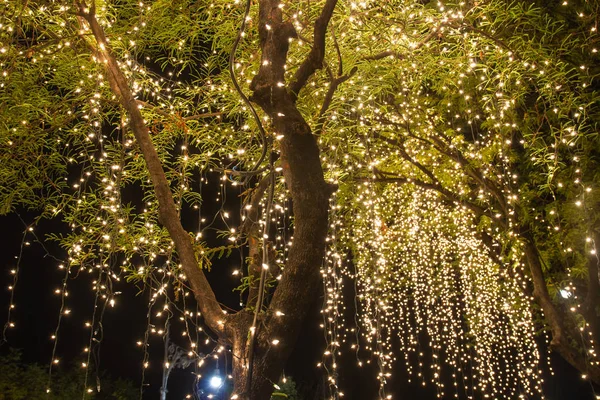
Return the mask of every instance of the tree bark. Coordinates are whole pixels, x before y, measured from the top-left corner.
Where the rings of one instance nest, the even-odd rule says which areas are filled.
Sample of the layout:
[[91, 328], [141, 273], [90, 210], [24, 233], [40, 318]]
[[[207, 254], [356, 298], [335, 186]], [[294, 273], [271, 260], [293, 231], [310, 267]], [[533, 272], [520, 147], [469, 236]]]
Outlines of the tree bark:
[[534, 288], [534, 296], [544, 314], [544, 318], [552, 334], [552, 339], [550, 344], [551, 348], [561, 355], [566, 361], [596, 384], [600, 384], [600, 369], [589, 364], [584, 355], [570, 343], [572, 341], [582, 344], [582, 339], [577, 329], [569, 324], [572, 319], [563, 313], [554, 305], [549, 294], [543, 272], [538, 252], [533, 238], [529, 231], [519, 233], [526, 243], [524, 249], [526, 262], [529, 268]]
[[98, 45], [98, 51], [105, 68], [111, 89], [129, 116], [129, 124], [143, 155], [152, 182], [159, 206], [159, 220], [167, 229], [175, 245], [184, 272], [189, 282], [205, 321], [209, 328], [221, 336], [225, 336], [225, 320], [223, 312], [209, 283], [200, 267], [193, 248], [192, 239], [182, 226], [167, 178], [160, 159], [149, 134], [149, 130], [143, 118], [127, 81], [116, 60], [106, 39], [104, 31], [95, 16], [93, 5], [88, 11], [84, 3], [78, 3], [79, 15], [86, 20]]
[[[267, 311], [263, 314], [256, 327], [251, 366], [247, 365], [249, 342], [252, 338], [251, 321], [248, 315], [238, 314], [233, 342], [234, 363], [234, 397], [254, 400], [268, 399], [273, 390], [273, 384], [277, 381], [300, 333], [309, 308], [319, 292], [320, 280], [319, 270], [324, 256], [328, 223], [328, 200], [334, 188], [325, 182], [316, 138], [295, 104], [297, 95], [313, 73], [322, 67], [325, 43], [324, 38], [327, 26], [336, 4], [336, 0], [327, 0], [322, 12], [315, 24], [315, 45], [296, 73], [289, 91], [285, 87], [285, 66], [290, 38], [294, 38], [296, 34], [292, 24], [283, 20], [278, 1], [260, 0], [259, 5], [259, 30], [261, 49], [261, 68], [251, 84], [252, 95], [251, 100], [260, 106], [270, 118], [274, 134], [283, 136], [280, 142], [281, 163], [285, 180], [293, 203], [294, 229], [293, 242], [288, 254], [288, 259]], [[247, 375], [250, 369], [253, 373], [248, 383]]]
[[245, 399], [268, 399], [273, 390], [273, 383], [278, 382], [285, 363], [302, 329], [302, 325], [309, 309], [319, 292], [320, 282], [319, 270], [324, 256], [328, 221], [328, 201], [332, 188], [326, 184], [321, 167], [317, 143], [305, 121], [295, 107], [286, 110], [286, 122], [273, 124], [278, 133], [284, 134], [281, 144], [281, 156], [284, 167], [284, 175], [292, 198], [294, 218], [294, 232], [293, 243], [288, 254], [288, 259], [268, 309], [262, 316], [257, 326], [250, 387], [246, 387], [248, 342], [251, 337], [251, 317], [249, 313], [236, 315], [236, 326], [233, 340], [234, 394]]
[[600, 298], [600, 259], [597, 253], [598, 247], [600, 244], [600, 235], [597, 231], [593, 231], [593, 243], [595, 252], [588, 255], [588, 292], [582, 306], [583, 311], [582, 312], [587, 322], [594, 341], [596, 344], [600, 339], [600, 330], [598, 318], [598, 309]]

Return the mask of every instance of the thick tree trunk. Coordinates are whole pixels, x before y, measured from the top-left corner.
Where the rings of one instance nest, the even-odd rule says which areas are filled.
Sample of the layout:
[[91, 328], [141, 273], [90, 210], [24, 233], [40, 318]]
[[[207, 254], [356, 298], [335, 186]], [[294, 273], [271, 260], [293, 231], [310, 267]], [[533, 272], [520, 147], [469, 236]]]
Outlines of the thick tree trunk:
[[[310, 305], [315, 301], [319, 292], [320, 278], [319, 271], [324, 256], [328, 223], [329, 198], [334, 188], [325, 182], [317, 141], [295, 104], [298, 93], [316, 70], [322, 67], [325, 43], [325, 32], [337, 0], [327, 0], [321, 14], [315, 23], [314, 45], [308, 56], [297, 71], [289, 90], [285, 86], [285, 67], [289, 42], [296, 34], [292, 24], [283, 20], [278, 0], [260, 0], [259, 5], [259, 29], [261, 48], [261, 68], [251, 84], [253, 93], [251, 100], [260, 106], [270, 118], [274, 135], [282, 135], [280, 142], [281, 164], [285, 180], [293, 202], [294, 230], [293, 243], [288, 254], [288, 259], [268, 309], [262, 316], [256, 327], [256, 338], [251, 337], [251, 319], [248, 315], [237, 314], [233, 339], [234, 367], [234, 396], [250, 400], [261, 400], [269, 398], [300, 333]], [[251, 347], [252, 357], [248, 354]]]
[[249, 315], [237, 317], [233, 345], [235, 394], [245, 399], [268, 399], [273, 389], [273, 383], [278, 382], [285, 363], [302, 329], [302, 325], [313, 301], [317, 298], [320, 282], [319, 270], [324, 256], [328, 221], [328, 199], [333, 188], [324, 181], [317, 144], [308, 126], [290, 99], [276, 110], [286, 114], [285, 122], [274, 121], [273, 128], [284, 136], [281, 142], [281, 157], [284, 174], [293, 202], [294, 224], [294, 233], [293, 242], [283, 274], [271, 301], [268, 312], [264, 314], [258, 324], [252, 360], [252, 376], [248, 388], [247, 375], [249, 368], [247, 350], [250, 337], [251, 319]]
[[269, 343], [265, 342], [264, 335], [259, 334], [257, 338], [253, 349], [252, 366], [252, 375], [250, 380], [248, 376], [250, 368], [248, 362], [248, 353], [249, 341], [251, 337], [248, 333], [252, 320], [252, 316], [248, 314], [246, 320], [247, 324], [239, 330], [233, 342], [232, 350], [233, 356], [233, 368], [234, 394], [239, 399], [269, 399], [272, 393], [274, 388], [273, 384], [279, 381], [283, 366], [273, 361], [272, 352], [278, 352], [278, 348], [270, 348]]

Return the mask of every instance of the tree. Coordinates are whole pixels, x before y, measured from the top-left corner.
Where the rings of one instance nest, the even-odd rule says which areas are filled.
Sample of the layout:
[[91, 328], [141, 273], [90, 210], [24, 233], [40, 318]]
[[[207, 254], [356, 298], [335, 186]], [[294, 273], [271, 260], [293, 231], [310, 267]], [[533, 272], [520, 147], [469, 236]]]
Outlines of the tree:
[[[40, 217], [66, 221], [72, 232], [54, 236], [69, 253], [68, 271], [80, 269], [97, 273], [96, 301], [115, 301], [110, 283], [123, 275], [161, 296], [170, 296], [175, 304], [191, 292], [213, 341], [232, 350], [234, 398], [265, 399], [272, 393], [322, 282], [325, 288], [324, 325], [328, 340], [324, 358], [333, 395], [338, 395], [336, 356], [347, 339], [360, 357], [368, 350], [380, 365], [381, 397], [395, 357], [392, 342], [397, 335], [405, 354], [417, 354], [419, 337], [426, 333], [433, 349], [431, 379], [443, 388], [440, 371], [445, 364], [457, 376], [474, 375], [478, 383], [462, 382], [469, 390], [514, 396], [540, 391], [540, 353], [534, 338], [537, 325], [549, 329], [552, 349], [593, 381], [600, 384], [600, 370], [594, 346], [598, 336], [598, 180], [597, 5], [590, 2], [461, 2], [397, 1], [344, 3], [333, 0], [301, 3], [266, 0], [236, 4], [219, 0], [50, 2], [43, 0], [2, 4], [2, 118], [1, 209], [5, 214], [23, 206], [40, 210]], [[235, 251], [244, 254], [241, 309], [225, 310], [206, 277], [212, 259]], [[203, 204], [202, 184], [218, 181], [221, 201], [229, 190], [243, 188], [240, 228], [222, 206], [214, 217], [222, 219], [218, 246], [203, 215], [191, 222]], [[342, 289], [348, 277], [354, 280], [360, 319], [345, 333]], [[183, 320], [195, 318], [187, 309]]]

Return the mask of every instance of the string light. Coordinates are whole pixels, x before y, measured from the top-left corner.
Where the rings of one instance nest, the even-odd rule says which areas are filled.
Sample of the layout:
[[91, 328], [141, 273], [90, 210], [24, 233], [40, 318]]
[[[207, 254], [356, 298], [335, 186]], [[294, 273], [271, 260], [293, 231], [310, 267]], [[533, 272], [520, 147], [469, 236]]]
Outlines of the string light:
[[[578, 22], [562, 25], [549, 11], [514, 3], [506, 7], [497, 2], [455, 2], [367, 1], [339, 3], [331, 20], [325, 66], [298, 95], [298, 108], [317, 134], [327, 180], [340, 188], [331, 199], [327, 255], [321, 266], [324, 294], [322, 327], [326, 340], [321, 361], [333, 399], [341, 397], [339, 356], [346, 350], [355, 354], [358, 368], [367, 363], [378, 364], [379, 398], [390, 398], [387, 387], [400, 351], [412, 380], [435, 385], [439, 396], [527, 396], [541, 393], [541, 351], [536, 343], [535, 308], [525, 254], [529, 242], [523, 233], [531, 231], [541, 260], [546, 262], [548, 287], [556, 308], [566, 307], [579, 333], [587, 364], [599, 366], [592, 329], [583, 310], [587, 293], [586, 262], [598, 258], [594, 233], [596, 183], [593, 160], [595, 111], [590, 66], [596, 61], [597, 15], [591, 4], [564, 2], [561, 7]], [[97, 4], [96, 17], [108, 40], [94, 43], [89, 27], [73, 15], [74, 7], [65, 4], [15, 6], [4, 0], [0, 26], [0, 87], [8, 94], [2, 137], [7, 171], [31, 171], [9, 176], [15, 189], [14, 204], [32, 205], [45, 195], [43, 215], [63, 220], [71, 230], [57, 239], [69, 256], [61, 265], [62, 285], [53, 291], [62, 298], [49, 367], [60, 365], [58, 342], [60, 325], [81, 312], [68, 298], [67, 286], [75, 276], [91, 277], [94, 303], [82, 335], [86, 375], [101, 341], [98, 331], [105, 310], [118, 313], [127, 298], [114, 290], [127, 277], [148, 292], [147, 331], [137, 343], [143, 349], [142, 374], [151, 367], [150, 342], [165, 335], [173, 324], [191, 356], [202, 360], [223, 350], [203, 328], [200, 312], [189, 305], [192, 297], [171, 240], [158, 218], [158, 200], [150, 185], [139, 149], [128, 126], [129, 118], [116, 104], [104, 67], [109, 50], [116, 58], [143, 115], [170, 182], [177, 210], [191, 236], [201, 268], [210, 269], [215, 258], [238, 254], [241, 261], [231, 271], [240, 292], [240, 308], [251, 308], [247, 293], [252, 284], [244, 252], [248, 242], [238, 225], [254, 208], [246, 203], [238, 213], [236, 195], [246, 196], [255, 181], [240, 179], [240, 171], [258, 169], [272, 140], [273, 197], [258, 203], [259, 244], [264, 260], [258, 264], [270, 289], [281, 279], [292, 241], [294, 215], [281, 173], [287, 161], [278, 159], [280, 132], [270, 132], [269, 118], [241, 98], [260, 67], [275, 61], [258, 58], [257, 4], [244, 14], [241, 2], [210, 1], [184, 14], [168, 5], [134, 2], [126, 19], [112, 2]], [[311, 41], [319, 3], [283, 2], [277, 6], [294, 27], [298, 37], [290, 38], [285, 77], [276, 87], [283, 90], [314, 45]], [[231, 25], [245, 21], [230, 70], [240, 88], [224, 73], [235, 33]], [[48, 32], [24, 44], [16, 39], [41, 21]], [[5, 332], [16, 324], [12, 314], [19, 266], [14, 273]], [[282, 338], [270, 337], [270, 352], [288, 345]], [[513, 26], [536, 33], [530, 36], [504, 34]], [[562, 54], [574, 48], [581, 49], [575, 65]], [[454, 387], [448, 389], [441, 376], [451, 375]], [[198, 51], [210, 36], [212, 51]], [[197, 218], [197, 227], [187, 226], [191, 211]], [[219, 188], [208, 197], [202, 187]], [[294, 317], [275, 310], [277, 319]], [[356, 299], [343, 295], [353, 288]], [[28, 112], [21, 104], [36, 104]]]

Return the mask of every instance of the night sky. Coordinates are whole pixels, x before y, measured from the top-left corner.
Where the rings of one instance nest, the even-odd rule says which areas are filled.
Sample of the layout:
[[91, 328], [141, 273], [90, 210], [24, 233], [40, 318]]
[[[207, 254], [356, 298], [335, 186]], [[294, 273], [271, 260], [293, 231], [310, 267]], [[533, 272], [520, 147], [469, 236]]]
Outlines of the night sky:
[[[15, 309], [11, 319], [17, 326], [7, 332], [8, 342], [0, 346], [0, 352], [4, 353], [11, 347], [22, 349], [24, 361], [47, 365], [50, 361], [53, 342], [50, 338], [55, 328], [60, 306], [60, 297], [53, 293], [60, 285], [65, 272], [57, 268], [59, 262], [51, 257], [62, 258], [65, 254], [55, 243], [44, 241], [43, 248], [29, 232], [26, 237], [21, 260], [19, 278], [15, 294]], [[122, 292], [115, 308], [108, 308], [103, 319], [104, 332], [99, 354], [99, 368], [114, 377], [130, 379], [139, 388], [143, 353], [135, 341], [142, 339], [147, 326], [146, 318], [148, 293], [140, 293], [138, 288], [121, 281], [112, 290]], [[77, 279], [69, 281], [68, 307], [73, 311], [64, 318], [58, 338], [57, 356], [61, 358], [59, 369], [82, 360], [83, 350], [89, 339], [89, 331], [83, 328], [83, 321], [89, 320], [93, 306], [92, 283], [94, 276], [83, 272]], [[306, 400], [323, 399], [324, 376], [316, 366], [324, 347], [323, 333], [319, 326], [322, 321], [319, 311], [321, 301], [317, 300], [284, 373], [293, 377]], [[25, 226], [17, 215], [0, 217], [2, 229], [2, 249], [0, 256], [2, 290], [0, 294], [0, 324], [5, 325], [9, 300], [8, 285], [13, 284], [10, 272], [16, 265]], [[591, 385], [579, 378], [577, 373], [557, 355], [550, 360], [556, 374], [553, 378], [545, 372], [545, 396], [549, 400], [595, 399]], [[338, 361], [340, 368], [340, 384], [346, 399], [376, 399], [378, 390], [375, 367], [369, 366], [358, 368], [353, 353], [345, 352]], [[408, 378], [399, 360], [387, 393], [393, 394], [395, 399], [437, 399], [433, 384], [422, 387], [420, 382], [407, 383]], [[229, 290], [238, 284], [230, 273], [231, 269], [216, 264], [208, 275], [220, 301], [233, 308], [239, 301], [239, 296]], [[155, 334], [149, 345], [151, 367], [146, 371], [146, 386], [144, 399], [158, 399], [161, 373], [162, 341]], [[182, 399], [190, 392], [194, 383], [193, 368], [173, 372], [170, 379], [169, 399]], [[45, 222], [34, 231], [41, 239], [47, 233], [60, 228], [58, 224]], [[22, 213], [21, 218], [27, 223], [33, 219], [33, 213]], [[204, 371], [209, 371], [214, 367], [211, 363]], [[174, 332], [178, 329], [175, 321]], [[452, 398], [453, 393], [444, 398]]]

